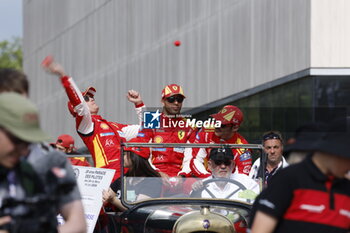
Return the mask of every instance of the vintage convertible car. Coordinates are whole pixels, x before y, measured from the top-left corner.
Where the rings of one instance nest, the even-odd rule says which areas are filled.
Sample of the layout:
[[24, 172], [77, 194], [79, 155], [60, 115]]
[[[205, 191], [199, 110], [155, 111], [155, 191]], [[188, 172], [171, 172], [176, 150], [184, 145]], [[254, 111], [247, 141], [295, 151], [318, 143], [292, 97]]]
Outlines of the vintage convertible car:
[[[257, 193], [250, 190], [237, 180], [221, 178], [211, 179], [203, 179], [201, 185], [198, 178], [192, 178], [170, 179], [170, 184], [166, 183], [162, 178], [138, 177], [128, 177], [122, 176], [122, 189], [121, 200], [124, 205], [128, 207], [128, 210], [118, 213], [108, 213], [108, 226], [105, 232], [142, 233], [142, 232], [153, 233], [169, 233], [208, 232], [215, 233], [246, 232], [251, 208]], [[147, 188], [161, 187], [161, 191], [158, 196], [150, 198], [136, 199], [137, 192], [132, 184], [136, 184], [141, 182], [148, 183]], [[250, 149], [256, 149], [262, 152], [261, 145], [252, 144], [248, 145], [227, 145], [203, 144], [199, 147], [226, 147]], [[169, 147], [189, 147], [189, 144], [160, 144], [125, 143], [125, 146]], [[221, 183], [225, 183], [225, 195], [216, 196], [218, 194], [208, 189], [210, 186]], [[192, 188], [197, 187], [195, 192]], [[152, 185], [157, 183], [162, 185]]]

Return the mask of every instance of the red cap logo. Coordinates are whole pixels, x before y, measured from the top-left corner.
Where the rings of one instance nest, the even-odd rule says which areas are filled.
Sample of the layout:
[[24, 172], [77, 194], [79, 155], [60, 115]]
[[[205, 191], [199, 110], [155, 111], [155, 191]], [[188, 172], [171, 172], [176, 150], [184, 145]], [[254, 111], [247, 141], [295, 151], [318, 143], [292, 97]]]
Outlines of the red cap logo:
[[232, 105], [227, 105], [223, 107], [223, 109], [218, 112], [218, 113], [210, 115], [212, 117], [219, 121], [221, 121], [221, 124], [229, 124], [240, 125], [243, 121], [243, 114], [241, 110], [237, 107]]
[[183, 91], [182, 87], [176, 84], [169, 84], [171, 85], [167, 85], [162, 91], [162, 99], [167, 98], [174, 95], [178, 95], [177, 94], [181, 95], [186, 98]]

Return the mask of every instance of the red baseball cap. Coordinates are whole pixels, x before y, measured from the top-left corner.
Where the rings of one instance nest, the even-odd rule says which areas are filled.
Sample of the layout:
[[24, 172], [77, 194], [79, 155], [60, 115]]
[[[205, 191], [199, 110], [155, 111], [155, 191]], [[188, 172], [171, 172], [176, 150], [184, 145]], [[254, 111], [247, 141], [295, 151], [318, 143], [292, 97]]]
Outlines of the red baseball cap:
[[241, 110], [237, 107], [232, 105], [225, 105], [218, 113], [210, 115], [212, 117], [219, 121], [221, 121], [221, 124], [226, 125], [224, 124], [229, 124], [240, 125], [243, 121], [243, 114]]
[[171, 96], [176, 95], [178, 94], [183, 96], [185, 99], [186, 97], [184, 94], [182, 87], [176, 84], [170, 84], [164, 87], [166, 88], [163, 89], [161, 94], [162, 98], [162, 99], [167, 98]]
[[91, 86], [89, 87], [83, 92], [82, 93], [83, 96], [88, 95], [88, 96], [93, 98], [96, 93], [96, 89], [93, 87]]
[[[124, 151], [130, 151], [146, 159], [149, 159], [150, 155], [150, 149], [147, 147], [125, 147]], [[134, 142], [135, 143], [140, 143], [145, 142], [145, 141], [139, 138], [134, 138], [128, 141], [130, 143]]]
[[[82, 93], [83, 96], [88, 95], [88, 96], [93, 98], [96, 93], [96, 89], [93, 87], [91, 86], [89, 87], [83, 92]], [[76, 112], [74, 110], [73, 105], [69, 102], [71, 101], [68, 101], [67, 106], [69, 111], [73, 117], [76, 117]]]
[[67, 134], [62, 134], [64, 135], [61, 135], [57, 138], [56, 143], [57, 144], [58, 144], [68, 149], [73, 149], [74, 147], [74, 141], [73, 137]]

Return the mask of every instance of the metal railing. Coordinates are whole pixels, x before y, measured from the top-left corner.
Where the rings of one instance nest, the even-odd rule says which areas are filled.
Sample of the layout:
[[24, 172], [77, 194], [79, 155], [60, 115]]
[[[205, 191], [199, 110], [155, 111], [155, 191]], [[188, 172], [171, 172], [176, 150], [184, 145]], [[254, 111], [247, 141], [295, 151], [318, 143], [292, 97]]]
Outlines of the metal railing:
[[263, 149], [263, 146], [260, 144], [220, 144], [200, 143], [193, 144], [189, 143], [129, 143], [125, 142], [127, 143], [122, 143], [122, 148], [123, 146], [128, 147], [143, 147], [158, 148], [162, 147], [171, 148], [233, 148], [252, 149]]

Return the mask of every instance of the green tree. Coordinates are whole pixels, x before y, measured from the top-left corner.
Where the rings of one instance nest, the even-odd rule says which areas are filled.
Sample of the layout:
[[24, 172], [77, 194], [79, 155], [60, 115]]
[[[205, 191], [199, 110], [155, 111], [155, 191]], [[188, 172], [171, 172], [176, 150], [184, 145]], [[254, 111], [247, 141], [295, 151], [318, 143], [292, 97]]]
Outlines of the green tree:
[[0, 42], [0, 68], [12, 68], [22, 70], [22, 63], [23, 59], [22, 48], [22, 42], [21, 38], [17, 37], [15, 37], [10, 41], [5, 40]]

